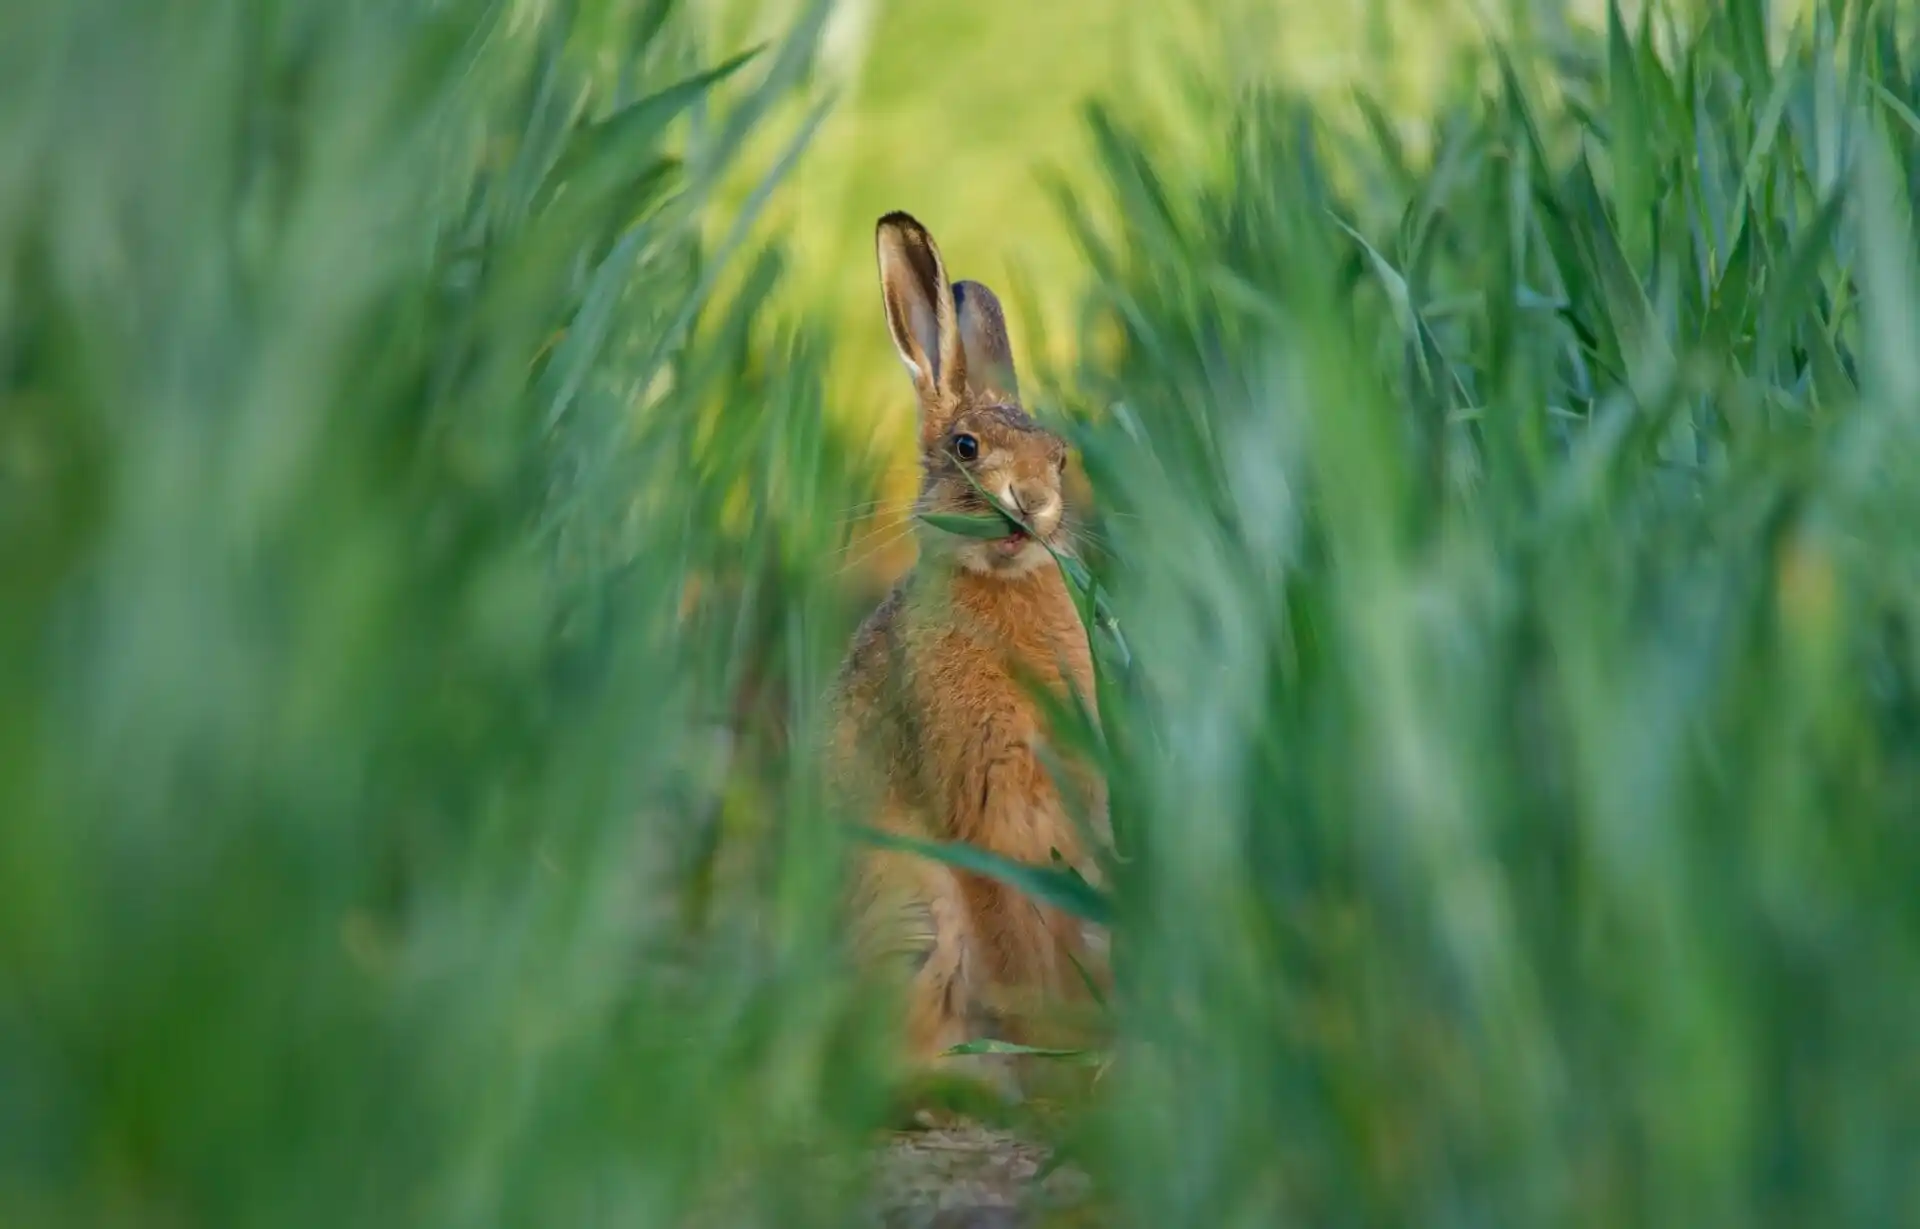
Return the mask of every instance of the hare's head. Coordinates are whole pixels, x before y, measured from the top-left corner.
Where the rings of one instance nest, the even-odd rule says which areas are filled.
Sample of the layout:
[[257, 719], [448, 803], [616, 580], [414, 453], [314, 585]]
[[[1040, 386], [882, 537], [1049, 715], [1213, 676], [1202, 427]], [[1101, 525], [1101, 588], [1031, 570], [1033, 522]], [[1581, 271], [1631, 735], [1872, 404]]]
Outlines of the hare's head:
[[918, 507], [923, 512], [983, 514], [991, 510], [983, 491], [1032, 530], [985, 541], [938, 534], [926, 540], [924, 548], [977, 573], [1013, 578], [1050, 561], [1047, 547], [1064, 550], [1066, 442], [1036, 422], [1021, 407], [1008, 334], [998, 299], [982, 283], [949, 283], [938, 248], [925, 228], [909, 215], [895, 211], [879, 220], [877, 231], [878, 266], [887, 324], [919, 400], [919, 444], [923, 474]]

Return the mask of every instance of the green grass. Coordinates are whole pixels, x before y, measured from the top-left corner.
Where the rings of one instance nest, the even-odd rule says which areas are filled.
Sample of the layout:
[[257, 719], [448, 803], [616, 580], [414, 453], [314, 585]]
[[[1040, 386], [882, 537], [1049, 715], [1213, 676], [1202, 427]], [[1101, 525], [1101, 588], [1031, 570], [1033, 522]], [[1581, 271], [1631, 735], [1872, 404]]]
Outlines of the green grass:
[[[1108, 168], [1131, 241], [1094, 247], [1100, 292], [1123, 340], [1115, 367], [1083, 373], [1088, 395], [1112, 407], [1087, 442], [1109, 513], [1114, 599], [1141, 667], [1112, 767], [1135, 855], [1121, 884], [1128, 1040], [1111, 1122], [1119, 1200], [1139, 1223], [1897, 1223], [1914, 1208], [1915, 1072], [1892, 1053], [1915, 1026], [1913, 747], [1913, 444], [1911, 50], [1884, 13], [1806, 27], [1783, 61], [1768, 56], [1754, 12], [1733, 7], [1658, 55], [1631, 26], [1555, 49], [1570, 115], [1539, 106], [1540, 60], [1518, 53], [1504, 84], [1438, 118], [1432, 171], [1407, 171], [1377, 142], [1312, 144], [1312, 125], [1284, 99], [1253, 99], [1219, 115], [1233, 165], [1200, 185], [1169, 180], [1122, 140]], [[1366, 202], [1329, 194], [1319, 165], [1337, 159], [1382, 185]]]
[[[831, 854], [832, 832], [788, 806], [781, 836], [819, 851], [813, 862], [760, 847], [708, 870], [729, 795], [771, 772], [729, 739], [729, 701], [768, 642], [792, 679], [832, 663], [834, 599], [808, 565], [831, 555], [837, 527], [807, 519], [817, 485], [854, 489], [820, 423], [807, 337], [753, 319], [777, 266], [758, 263], [729, 302], [705, 302], [700, 215], [740, 139], [805, 69], [807, 39], [776, 45], [729, 80], [726, 107], [688, 121], [701, 92], [677, 85], [713, 63], [674, 10], [582, 3], [531, 20], [491, 6], [180, 5], [146, 14], [87, 3], [9, 9], [0, 45], [36, 48], [49, 70], [8, 76], [0, 159], [15, 168], [0, 215], [6, 590], [0, 747], [0, 1198], [9, 1225], [673, 1223], [723, 1197], [740, 1223], [832, 1222], [838, 1188], [775, 1180], [885, 1103], [828, 957], [835, 937], [808, 868]], [[747, 480], [757, 495], [742, 517], [721, 515]]]
[[[794, 308], [810, 257], [785, 245], [731, 244], [740, 191], [816, 95], [809, 12], [719, 83], [690, 86], [740, 45], [674, 5], [121, 5], [71, 0], [11, 6], [0, 18], [0, 1200], [10, 1225], [847, 1225], [860, 1198], [863, 1142], [894, 1111], [874, 1000], [841, 966], [834, 900], [851, 817], [823, 814], [805, 747], [857, 607], [846, 516], [877, 491], [862, 439], [832, 429], [847, 332], [831, 304]], [[1337, 122], [1256, 55], [1152, 116], [1137, 98], [1094, 112], [1091, 170], [1046, 206], [1087, 267], [1083, 300], [1024, 355], [1041, 410], [1076, 433], [1097, 497], [1091, 568], [1129, 651], [1102, 655], [1103, 754], [1122, 848], [1105, 892], [1029, 879], [1116, 922], [1113, 1064], [1062, 1126], [1097, 1183], [1099, 1224], [1899, 1225], [1920, 1208], [1920, 828], [1920, 713], [1915, 199], [1920, 197], [1920, 50], [1890, 9], [1839, 4], [1770, 44], [1755, 7], [1551, 36], [1528, 22], [1451, 86], [1424, 133]]]
[[[1088, 268], [1053, 200], [1051, 185], [1061, 178], [1084, 185], [1096, 168], [1082, 113], [1088, 99], [1104, 98], [1150, 128], [1156, 142], [1205, 158], [1216, 138], [1179, 104], [1196, 67], [1215, 82], [1231, 71], [1270, 81], [1277, 74], [1336, 107], [1355, 84], [1367, 81], [1397, 118], [1422, 115], [1449, 69], [1448, 50], [1474, 37], [1471, 13], [1398, 0], [1336, 6], [1303, 3], [1083, 0], [1068, 4], [1036, 4], [1015, 0], [846, 0], [838, 8], [845, 32], [834, 44], [822, 84], [840, 96], [764, 228], [790, 239], [796, 274], [778, 293], [781, 304], [833, 323], [832, 410], [854, 438], [872, 437], [890, 460], [907, 455], [907, 413], [893, 355], [876, 317], [871, 222], [892, 209], [909, 209], [933, 228], [957, 273], [1012, 292], [1027, 309], [1009, 321], [1021, 354], [1047, 344], [1053, 362], [1072, 361], [1072, 325], [1087, 288]], [[910, 495], [913, 476], [895, 461], [889, 491]], [[1041, 316], [1063, 325], [1046, 331], [1030, 318]]]

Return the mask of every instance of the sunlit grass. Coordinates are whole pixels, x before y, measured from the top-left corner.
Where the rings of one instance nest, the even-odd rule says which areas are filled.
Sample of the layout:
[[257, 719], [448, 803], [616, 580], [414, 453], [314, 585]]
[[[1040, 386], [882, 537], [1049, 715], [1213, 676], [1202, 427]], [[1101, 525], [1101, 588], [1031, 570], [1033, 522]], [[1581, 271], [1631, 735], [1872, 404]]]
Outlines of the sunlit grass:
[[[1089, 3], [1040, 6], [999, 0], [959, 6], [916, 0], [868, 0], [840, 5], [848, 35], [839, 45], [842, 60], [823, 76], [844, 96], [774, 210], [768, 228], [791, 238], [797, 270], [778, 301], [830, 318], [837, 328], [830, 406], [851, 433], [899, 454], [907, 417], [895, 366], [873, 305], [871, 221], [890, 209], [912, 209], [940, 234], [962, 276], [977, 277], [1015, 296], [1024, 308], [1009, 321], [1022, 354], [1047, 341], [1052, 362], [1072, 362], [1074, 327], [1089, 273], [1048, 186], [1060, 177], [1082, 184], [1095, 165], [1082, 110], [1090, 99], [1106, 98], [1195, 156], [1210, 156], [1218, 134], [1196, 125], [1182, 101], [1194, 78], [1286, 80], [1337, 106], [1354, 85], [1367, 85], [1399, 117], [1419, 116], [1444, 84], [1458, 50], [1477, 34], [1469, 11], [1380, 2], [1353, 6]], [[891, 489], [903, 496], [912, 476], [896, 464]]]

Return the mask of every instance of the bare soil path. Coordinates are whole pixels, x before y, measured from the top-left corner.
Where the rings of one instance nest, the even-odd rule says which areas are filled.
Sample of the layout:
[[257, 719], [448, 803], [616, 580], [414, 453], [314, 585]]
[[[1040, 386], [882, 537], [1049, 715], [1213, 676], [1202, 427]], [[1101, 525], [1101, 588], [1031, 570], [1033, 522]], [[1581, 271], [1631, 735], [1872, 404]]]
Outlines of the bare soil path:
[[876, 1213], [871, 1223], [882, 1229], [1038, 1229], [1052, 1225], [1090, 1225], [1083, 1217], [1091, 1196], [1087, 1175], [1067, 1163], [1042, 1174], [1050, 1153], [1048, 1146], [1005, 1129], [962, 1122], [954, 1125], [897, 1133], [884, 1145], [875, 1193]]

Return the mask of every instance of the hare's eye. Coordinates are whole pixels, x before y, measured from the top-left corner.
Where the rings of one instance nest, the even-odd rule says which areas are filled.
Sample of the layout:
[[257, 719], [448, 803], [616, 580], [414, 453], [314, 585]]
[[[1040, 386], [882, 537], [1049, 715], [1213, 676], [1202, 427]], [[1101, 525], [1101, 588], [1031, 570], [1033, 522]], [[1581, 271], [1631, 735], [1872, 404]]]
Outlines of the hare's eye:
[[969, 434], [961, 433], [954, 437], [952, 443], [955, 455], [962, 461], [971, 461], [977, 458], [979, 454], [979, 447], [977, 439]]

